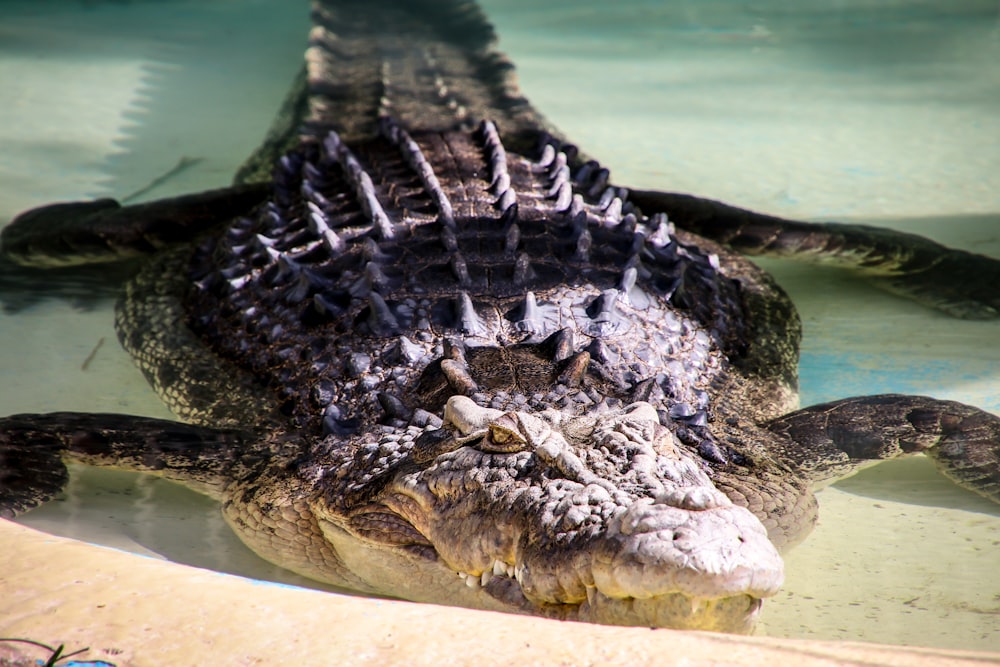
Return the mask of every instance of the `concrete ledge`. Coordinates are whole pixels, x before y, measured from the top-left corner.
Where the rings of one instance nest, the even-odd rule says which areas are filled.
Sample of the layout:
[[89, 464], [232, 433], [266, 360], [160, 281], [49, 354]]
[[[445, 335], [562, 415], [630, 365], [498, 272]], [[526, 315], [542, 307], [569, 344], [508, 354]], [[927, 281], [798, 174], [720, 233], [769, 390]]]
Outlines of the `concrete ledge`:
[[[1000, 654], [992, 654], [848, 643], [753, 638], [638, 628], [615, 628], [393, 601], [363, 599], [263, 583], [151, 559], [44, 534], [7, 521], [0, 521], [0, 636], [26, 638], [53, 646], [64, 645], [66, 652], [90, 647], [78, 660], [103, 660], [120, 667], [187, 665], [403, 665], [407, 667], [461, 665], [690, 665], [705, 664], [790, 666], [799, 667], [848, 664], [918, 666], [1000, 664]], [[0, 641], [0, 659], [49, 658], [39, 648]]]

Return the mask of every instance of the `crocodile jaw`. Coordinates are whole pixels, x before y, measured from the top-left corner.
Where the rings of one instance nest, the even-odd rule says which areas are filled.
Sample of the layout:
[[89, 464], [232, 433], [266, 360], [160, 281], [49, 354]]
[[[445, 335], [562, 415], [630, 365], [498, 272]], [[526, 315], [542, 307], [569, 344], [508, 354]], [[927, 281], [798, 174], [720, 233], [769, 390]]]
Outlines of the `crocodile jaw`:
[[763, 598], [775, 594], [783, 580], [783, 563], [758, 519], [716, 489], [696, 459], [682, 450], [648, 404], [635, 404], [622, 413], [567, 419], [557, 413], [498, 413], [465, 401], [453, 401], [446, 413], [455, 446], [423, 465], [406, 465], [389, 483], [351, 508], [316, 508], [324, 535], [350, 572], [380, 593], [406, 599], [609, 624], [641, 625], [743, 632], [751, 630]]
[[[382, 594], [408, 600], [611, 625], [661, 627], [740, 633], [751, 633], [756, 623], [764, 598], [777, 592], [783, 580], [782, 562], [761, 527], [758, 535], [741, 541], [743, 553], [730, 553], [722, 559], [715, 553], [714, 563], [692, 562], [688, 568], [673, 569], [676, 563], [647, 563], [658, 550], [647, 543], [662, 542], [662, 535], [651, 533], [623, 548], [617, 559], [594, 560], [588, 572], [578, 572], [579, 579], [592, 582], [583, 586], [584, 599], [565, 593], [551, 570], [544, 567], [544, 557], [536, 568], [527, 561], [514, 565], [495, 560], [480, 572], [458, 572], [439, 557], [428, 558], [427, 552], [392, 547], [358, 538], [332, 522], [323, 521], [321, 530], [346, 567]], [[558, 579], [567, 579], [568, 571], [562, 570]], [[755, 518], [747, 512], [738, 521]], [[746, 510], [733, 508], [738, 516]], [[722, 540], [716, 538], [715, 547], [721, 546]]]

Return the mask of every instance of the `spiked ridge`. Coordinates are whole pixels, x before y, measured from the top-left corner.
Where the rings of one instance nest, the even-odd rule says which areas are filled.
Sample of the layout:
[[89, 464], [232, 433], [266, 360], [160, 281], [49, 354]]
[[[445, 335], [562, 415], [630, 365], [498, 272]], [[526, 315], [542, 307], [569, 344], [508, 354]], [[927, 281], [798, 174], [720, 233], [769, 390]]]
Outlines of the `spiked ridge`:
[[[735, 285], [715, 272], [712, 258], [674, 239], [665, 217], [644, 218], [628, 204], [626, 191], [607, 185], [606, 170], [591, 161], [571, 171], [572, 148], [543, 137], [536, 160], [508, 153], [493, 122], [483, 122], [475, 132], [410, 134], [385, 117], [378, 138], [347, 146], [335, 132], [282, 160], [275, 176], [275, 195], [251, 217], [236, 221], [227, 233], [204, 243], [193, 260], [195, 312], [204, 314], [190, 323], [222, 356], [247, 366], [285, 396], [284, 402], [301, 426], [338, 434], [354, 424], [363, 430], [410, 413], [443, 387], [434, 377], [438, 372], [451, 392], [469, 395], [484, 392], [491, 402], [533, 406], [561, 404], [570, 409], [620, 405], [634, 377], [662, 377], [650, 394], [661, 397], [663, 414], [682, 415], [695, 426], [704, 425], [706, 405], [699, 398], [723, 369], [727, 341], [738, 337], [741, 315]], [[561, 340], [549, 363], [558, 362], [543, 382], [525, 380], [530, 374], [506, 349], [540, 360], [554, 336]], [[728, 313], [725, 330], [714, 329], [671, 305], [676, 300]], [[321, 393], [326, 404], [316, 405], [317, 386], [332, 387]], [[653, 333], [642, 333], [644, 320], [658, 323]], [[437, 174], [433, 165], [448, 162], [453, 168]], [[678, 374], [678, 357], [692, 360]], [[360, 352], [368, 362], [352, 362]]]

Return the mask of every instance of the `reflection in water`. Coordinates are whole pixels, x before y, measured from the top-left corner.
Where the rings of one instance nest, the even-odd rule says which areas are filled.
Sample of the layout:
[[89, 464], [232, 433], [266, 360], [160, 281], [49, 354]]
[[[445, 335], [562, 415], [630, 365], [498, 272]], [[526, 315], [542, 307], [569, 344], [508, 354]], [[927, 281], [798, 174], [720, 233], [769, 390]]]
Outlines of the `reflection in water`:
[[[692, 192], [794, 218], [866, 220], [924, 233], [948, 243], [1000, 257], [1000, 131], [996, 3], [868, 2], [622, 2], [492, 0], [485, 3], [534, 103], [591, 154], [608, 164], [622, 184]], [[296, 69], [306, 28], [306, 12], [287, 2], [36, 3], [25, 0], [0, 7], [0, 79], [18, 84], [0, 107], [0, 218], [51, 200], [133, 193], [188, 156], [201, 162], [147, 193], [151, 197], [225, 184], [264, 132]], [[822, 492], [820, 529], [790, 555], [787, 590], [765, 607], [764, 633], [1000, 649], [996, 545], [1000, 542], [1000, 511], [942, 479], [924, 459], [883, 464]], [[766, 261], [800, 306], [806, 331], [801, 372], [804, 404], [864, 393], [902, 391], [962, 400], [1000, 413], [1000, 355], [995, 323], [957, 322], [871, 289], [832, 270]], [[107, 290], [97, 306], [76, 301], [13, 301], [21, 310], [0, 317], [0, 413], [68, 409], [168, 416], [115, 341]], [[213, 503], [165, 482], [114, 471], [88, 471], [75, 477], [66, 499], [26, 515], [25, 524], [214, 569], [291, 582], [303, 581], [253, 557], [229, 532]], [[0, 295], [6, 302], [23, 289], [0, 268]], [[84, 362], [102, 336], [107, 340], [84, 370]]]

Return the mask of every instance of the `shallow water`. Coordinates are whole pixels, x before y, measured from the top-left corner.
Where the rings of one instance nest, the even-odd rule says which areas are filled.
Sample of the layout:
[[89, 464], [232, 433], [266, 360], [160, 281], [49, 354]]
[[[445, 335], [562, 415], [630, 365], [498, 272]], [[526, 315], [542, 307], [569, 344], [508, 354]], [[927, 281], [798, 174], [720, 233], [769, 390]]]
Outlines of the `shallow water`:
[[[878, 222], [1000, 258], [1000, 18], [995, 2], [754, 2], [638, 2], [492, 0], [485, 3], [529, 98], [565, 133], [610, 167], [618, 183], [694, 193], [789, 217]], [[60, 199], [129, 195], [186, 159], [196, 162], [147, 196], [155, 198], [224, 184], [263, 135], [299, 63], [307, 24], [306, 12], [284, 0], [37, 3], [25, 0], [0, 4], [0, 221], [32, 206]], [[814, 534], [789, 555], [787, 588], [766, 606], [761, 632], [781, 636], [838, 638], [966, 648], [1000, 648], [1000, 508], [949, 483], [921, 457], [879, 465], [820, 493], [821, 524]], [[1000, 324], [959, 322], [887, 295], [829, 269], [766, 262], [799, 305], [806, 330], [802, 359], [803, 405], [863, 393], [908, 392], [961, 400], [1000, 414]], [[116, 343], [109, 301], [88, 305], [46, 300], [0, 316], [0, 413], [71, 409], [169, 416]], [[303, 583], [254, 557], [227, 530], [213, 503], [163, 481], [111, 470], [75, 475], [65, 499], [24, 516], [24, 524], [182, 562], [263, 578]]]

